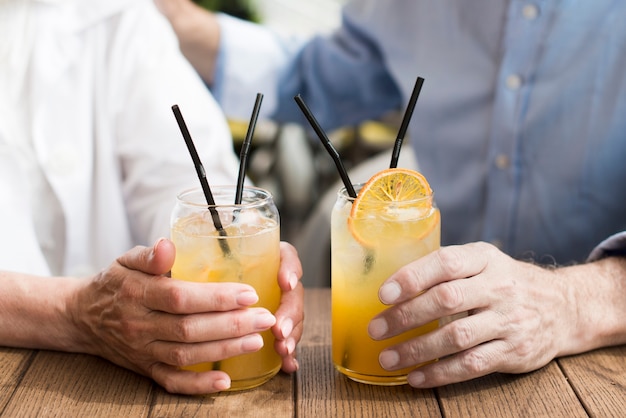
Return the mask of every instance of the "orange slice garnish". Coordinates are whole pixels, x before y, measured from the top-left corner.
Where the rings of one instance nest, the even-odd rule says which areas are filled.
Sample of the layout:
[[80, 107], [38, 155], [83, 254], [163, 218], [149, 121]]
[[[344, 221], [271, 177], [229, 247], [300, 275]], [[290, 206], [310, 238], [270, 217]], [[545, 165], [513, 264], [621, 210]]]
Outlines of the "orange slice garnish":
[[372, 246], [381, 241], [382, 237], [388, 237], [399, 240], [407, 239], [418, 240], [430, 233], [439, 221], [439, 211], [433, 209], [433, 192], [425, 177], [420, 173], [409, 169], [399, 168], [381, 170], [376, 174], [362, 187], [353, 203], [348, 221], [349, 229], [356, 240], [364, 246]]

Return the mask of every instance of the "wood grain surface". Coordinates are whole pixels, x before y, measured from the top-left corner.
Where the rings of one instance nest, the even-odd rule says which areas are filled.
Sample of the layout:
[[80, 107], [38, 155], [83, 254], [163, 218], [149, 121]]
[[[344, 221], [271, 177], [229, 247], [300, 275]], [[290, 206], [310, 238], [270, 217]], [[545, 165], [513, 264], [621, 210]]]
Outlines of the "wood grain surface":
[[186, 396], [169, 394], [149, 379], [119, 367], [99, 358], [87, 355], [0, 347], [0, 417], [242, 417], [315, 417], [469, 417], [626, 417], [626, 346], [606, 348], [581, 355], [561, 358], [532, 373], [517, 375], [494, 374], [479, 379], [430, 390], [419, 390], [406, 386], [384, 387], [365, 385], [351, 381], [333, 368], [331, 356], [330, 290], [309, 288], [305, 293], [305, 332], [298, 349], [300, 369], [294, 376], [281, 373], [261, 387], [246, 391], [203, 396]]

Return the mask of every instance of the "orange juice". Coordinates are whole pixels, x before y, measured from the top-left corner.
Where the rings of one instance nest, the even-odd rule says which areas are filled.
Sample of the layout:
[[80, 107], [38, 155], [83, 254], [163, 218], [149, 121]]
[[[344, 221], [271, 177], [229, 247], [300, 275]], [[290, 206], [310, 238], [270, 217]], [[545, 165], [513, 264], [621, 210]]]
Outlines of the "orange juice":
[[394, 385], [405, 384], [410, 368], [389, 372], [379, 365], [378, 356], [383, 349], [434, 330], [439, 325], [436, 321], [389, 339], [377, 341], [370, 338], [367, 331], [369, 322], [387, 307], [379, 301], [378, 291], [383, 282], [401, 267], [440, 247], [440, 227], [439, 210], [432, 206], [432, 196], [426, 197], [431, 201], [424, 203], [423, 197], [415, 201], [383, 203], [368, 217], [356, 221], [350, 219], [354, 200], [343, 189], [339, 194], [332, 213], [331, 227], [332, 299], [332, 353], [334, 365], [339, 371], [355, 381], [379, 385]]
[[[244, 192], [244, 199], [242, 205], [234, 205], [234, 188], [217, 188], [213, 192], [226, 237], [221, 236], [216, 229], [202, 194], [199, 190], [187, 192], [180, 195], [172, 217], [171, 237], [176, 247], [176, 257], [171, 276], [176, 279], [199, 282], [241, 282], [254, 286], [260, 301], [254, 306], [262, 306], [275, 314], [279, 304], [281, 293], [277, 283], [277, 275], [280, 261], [279, 244], [280, 239], [278, 213], [269, 194], [261, 189], [247, 188]], [[280, 370], [281, 358], [275, 351], [273, 334], [269, 330], [262, 333], [264, 345], [259, 351], [215, 362], [198, 364], [184, 368], [195, 371], [222, 370], [231, 377], [231, 390], [242, 390], [258, 386], [270, 379]]]

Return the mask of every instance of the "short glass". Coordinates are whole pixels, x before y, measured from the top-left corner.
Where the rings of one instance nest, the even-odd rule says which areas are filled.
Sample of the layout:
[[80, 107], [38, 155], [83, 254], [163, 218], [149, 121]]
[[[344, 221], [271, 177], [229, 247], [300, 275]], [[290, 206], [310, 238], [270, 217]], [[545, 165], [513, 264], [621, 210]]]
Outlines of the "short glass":
[[[378, 292], [382, 283], [401, 267], [440, 247], [440, 225], [439, 210], [434, 206], [425, 212], [414, 207], [424, 207], [424, 199], [429, 199], [428, 206], [432, 205], [432, 196], [409, 202], [382, 203], [377, 213], [392, 214], [382, 223], [375, 218], [366, 221], [376, 239], [367, 243], [361, 242], [354, 236], [348, 221], [354, 200], [344, 188], [338, 192], [331, 219], [332, 357], [336, 369], [351, 379], [363, 383], [388, 386], [406, 384], [408, 374], [414, 367], [389, 372], [380, 366], [378, 358], [383, 349], [427, 333], [438, 327], [438, 320], [392, 338], [376, 341], [369, 337], [367, 329], [370, 321], [378, 314], [388, 307], [379, 301]], [[411, 231], [419, 227], [418, 222], [428, 222], [429, 227], [422, 236], [414, 236]], [[357, 193], [363, 185], [354, 185]]]
[[[176, 205], [171, 216], [171, 238], [176, 248], [176, 256], [171, 277], [181, 280], [200, 282], [239, 282], [254, 286], [260, 300], [256, 305], [275, 313], [279, 305], [281, 293], [277, 280], [280, 258], [279, 214], [270, 193], [260, 188], [246, 187], [243, 191], [242, 204], [234, 205], [236, 186], [211, 187], [216, 205], [210, 208], [218, 212], [226, 236], [221, 236], [217, 231], [203, 192], [200, 188], [184, 191], [177, 196]], [[222, 370], [231, 377], [231, 390], [245, 390], [261, 385], [276, 375], [281, 366], [281, 357], [274, 351], [274, 335], [269, 330], [261, 333], [265, 344], [258, 352], [241, 355], [215, 362], [203, 363], [184, 368], [195, 371]]]

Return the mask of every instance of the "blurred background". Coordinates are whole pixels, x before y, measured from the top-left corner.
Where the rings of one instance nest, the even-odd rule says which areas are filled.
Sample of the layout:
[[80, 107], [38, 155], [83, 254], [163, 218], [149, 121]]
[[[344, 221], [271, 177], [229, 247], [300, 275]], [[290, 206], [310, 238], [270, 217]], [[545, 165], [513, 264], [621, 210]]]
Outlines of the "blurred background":
[[[314, 232], [322, 221], [313, 219], [318, 203], [331, 188], [336, 189], [339, 178], [335, 165], [317, 137], [308, 135], [309, 130], [298, 124], [277, 124], [271, 121], [258, 121], [250, 153], [248, 174], [255, 184], [272, 192], [281, 215], [281, 239], [294, 243], [314, 240], [317, 238], [302, 236]], [[266, 25], [277, 31], [288, 35], [311, 36], [330, 32], [340, 24], [340, 10], [344, 0], [195, 0], [203, 7]], [[331, 132], [327, 132], [348, 170], [380, 153], [388, 153], [393, 146], [402, 115], [391, 114], [383, 120], [369, 121], [356, 126], [346, 126]], [[247, 130], [248, 121], [229, 120], [238, 153]], [[307, 227], [307, 222], [316, 224]], [[366, 176], [359, 181], [368, 180]]]
[[340, 7], [347, 0], [221, 0], [195, 0], [196, 3], [210, 10], [221, 11], [237, 17], [255, 22], [260, 22], [277, 30], [292, 34], [311, 35], [320, 32], [328, 32], [338, 25], [340, 21]]

